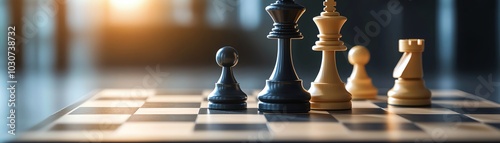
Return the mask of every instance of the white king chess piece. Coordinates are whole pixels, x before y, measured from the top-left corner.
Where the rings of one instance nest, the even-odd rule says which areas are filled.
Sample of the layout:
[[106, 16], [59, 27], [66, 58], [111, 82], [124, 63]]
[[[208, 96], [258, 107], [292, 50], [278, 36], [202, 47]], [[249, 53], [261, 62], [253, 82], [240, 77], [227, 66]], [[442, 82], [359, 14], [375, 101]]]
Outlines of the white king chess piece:
[[320, 34], [318, 35], [319, 41], [316, 42], [312, 49], [315, 51], [322, 51], [322, 64], [316, 79], [311, 84], [309, 91], [311, 94], [311, 109], [316, 110], [340, 110], [351, 109], [351, 94], [346, 90], [345, 85], [341, 80], [338, 74], [336, 63], [335, 52], [338, 51], [346, 51], [347, 49], [344, 42], [340, 41], [341, 36], [340, 31], [343, 25], [348, 19], [336, 12], [336, 2], [333, 0], [325, 0], [323, 4], [325, 6], [324, 10], [321, 14], [321, 16], [314, 17], [313, 19], [317, 26]]

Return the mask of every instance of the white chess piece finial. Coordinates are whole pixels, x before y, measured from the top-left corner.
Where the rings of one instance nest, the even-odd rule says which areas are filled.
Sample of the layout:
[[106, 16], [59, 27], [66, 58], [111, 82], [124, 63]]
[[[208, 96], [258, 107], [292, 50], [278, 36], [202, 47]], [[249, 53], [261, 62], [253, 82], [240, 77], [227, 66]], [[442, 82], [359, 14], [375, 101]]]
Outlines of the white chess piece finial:
[[324, 12], [321, 13], [322, 16], [338, 16], [341, 14], [337, 12], [336, 11], [336, 1], [334, 0], [326, 0], [323, 2], [324, 8]]

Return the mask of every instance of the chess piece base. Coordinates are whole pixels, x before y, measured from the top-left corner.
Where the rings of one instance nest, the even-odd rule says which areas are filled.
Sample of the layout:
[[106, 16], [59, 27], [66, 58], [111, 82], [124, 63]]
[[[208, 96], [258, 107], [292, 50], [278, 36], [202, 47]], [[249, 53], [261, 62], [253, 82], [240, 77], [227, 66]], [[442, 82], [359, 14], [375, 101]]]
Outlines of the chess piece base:
[[216, 83], [215, 86], [214, 90], [208, 95], [209, 106], [207, 107], [210, 109], [225, 110], [229, 110], [246, 109], [246, 105], [247, 95], [241, 90], [239, 85], [238, 83], [230, 84]]
[[424, 80], [420, 79], [397, 79], [393, 88], [392, 89], [388, 91], [388, 104], [392, 105], [405, 106], [426, 106], [431, 104], [431, 92], [425, 87], [425, 83]]
[[329, 102], [325, 103], [317, 102], [311, 102], [311, 109], [314, 110], [350, 110], [352, 105], [351, 102]]
[[[312, 82], [309, 91], [311, 94], [311, 109], [316, 110], [346, 110], [351, 109], [352, 105], [351, 100], [351, 94], [345, 89], [345, 85], [344, 84], [340, 84], [320, 83]], [[326, 93], [331, 93], [329, 94], [324, 94]]]
[[373, 86], [372, 81], [371, 79], [359, 79], [353, 80], [352, 78], [348, 78], [348, 81], [346, 85], [346, 90], [350, 93], [352, 94], [352, 99], [358, 100], [361, 99], [375, 99], [377, 98], [378, 90]]
[[260, 112], [279, 113], [306, 113], [310, 111], [310, 103], [271, 103], [259, 102], [258, 109]]
[[234, 104], [220, 103], [215, 103], [209, 102], [208, 107], [208, 109], [215, 110], [245, 110], [247, 107], [247, 103], [238, 103]]
[[280, 81], [266, 80], [266, 87], [260, 92], [258, 97], [259, 101], [259, 111], [264, 112], [269, 112], [292, 113], [307, 113], [310, 109], [310, 105], [309, 101], [311, 97], [310, 93], [305, 90], [302, 85], [302, 80], [290, 81]]

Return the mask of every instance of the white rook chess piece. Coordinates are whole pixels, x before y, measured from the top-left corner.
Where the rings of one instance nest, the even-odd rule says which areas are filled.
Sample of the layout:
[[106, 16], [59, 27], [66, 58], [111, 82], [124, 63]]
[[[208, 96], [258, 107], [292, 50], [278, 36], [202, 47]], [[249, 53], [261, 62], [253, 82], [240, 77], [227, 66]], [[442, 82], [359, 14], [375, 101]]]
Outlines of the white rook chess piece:
[[351, 109], [351, 94], [346, 89], [344, 84], [339, 77], [336, 65], [335, 52], [338, 51], [346, 51], [347, 49], [344, 42], [340, 41], [341, 36], [340, 31], [347, 18], [336, 12], [336, 2], [333, 0], [325, 0], [324, 5], [324, 12], [321, 13], [321, 16], [317, 16], [313, 19], [317, 26], [320, 33], [317, 37], [320, 39], [312, 49], [315, 51], [322, 51], [323, 53], [321, 68], [314, 82], [312, 82], [309, 91], [311, 94], [311, 109], [320, 110], [336, 110]]
[[394, 87], [388, 91], [388, 104], [392, 105], [409, 106], [423, 106], [431, 104], [431, 93], [425, 86], [423, 78], [422, 57], [422, 53], [424, 50], [424, 39], [405, 39], [399, 41], [399, 51], [404, 53], [394, 70], [393, 77], [396, 78]]
[[368, 75], [365, 68], [365, 65], [369, 62], [370, 58], [370, 54], [368, 50], [364, 47], [362, 46], [354, 46], [349, 52], [348, 59], [350, 63], [354, 66], [353, 71], [351, 75], [348, 79], [348, 81], [346, 85], [346, 89], [352, 94], [352, 98], [355, 99], [375, 99], [377, 95], [378, 89], [373, 86], [371, 78]]

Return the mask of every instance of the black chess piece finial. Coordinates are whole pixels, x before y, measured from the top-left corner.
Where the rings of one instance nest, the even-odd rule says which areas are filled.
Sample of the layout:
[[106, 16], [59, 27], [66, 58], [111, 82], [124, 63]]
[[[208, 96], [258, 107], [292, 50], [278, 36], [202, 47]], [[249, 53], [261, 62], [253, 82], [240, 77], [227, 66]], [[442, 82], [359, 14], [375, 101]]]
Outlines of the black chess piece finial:
[[247, 103], [246, 104], [247, 96], [241, 89], [238, 83], [234, 77], [232, 69], [238, 62], [239, 55], [233, 47], [227, 46], [218, 50], [216, 57], [216, 61], [219, 66], [222, 67], [222, 72], [220, 77], [218, 81], [215, 85], [214, 90], [209, 94], [208, 99], [209, 102], [208, 107], [209, 109], [224, 110], [241, 110], [246, 109]]
[[266, 86], [259, 94], [259, 111], [264, 112], [300, 113], [307, 113], [310, 109], [310, 105], [309, 100], [311, 99], [311, 95], [304, 88], [301, 80], [296, 73], [292, 60], [292, 50], [291, 39], [301, 39], [303, 38], [302, 34], [297, 27], [297, 23], [299, 19], [305, 11], [304, 7], [296, 3], [292, 0], [278, 0], [265, 8], [266, 10], [272, 18], [274, 22], [274, 27], [267, 37], [270, 39], [278, 39], [278, 54], [275, 67], [273, 72], [269, 79], [266, 82]]

